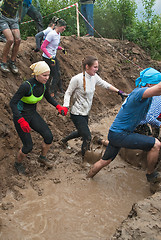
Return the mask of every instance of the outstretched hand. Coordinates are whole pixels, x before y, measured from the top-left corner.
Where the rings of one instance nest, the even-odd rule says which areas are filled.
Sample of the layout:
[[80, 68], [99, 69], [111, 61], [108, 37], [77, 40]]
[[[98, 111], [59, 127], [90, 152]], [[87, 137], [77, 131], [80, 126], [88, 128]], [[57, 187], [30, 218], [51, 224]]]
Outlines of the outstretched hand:
[[67, 107], [63, 107], [64, 115], [65, 117], [67, 115], [68, 109]]
[[128, 97], [128, 94], [123, 92], [124, 91], [119, 90], [118, 93], [118, 95], [120, 95], [122, 99], [123, 102], [125, 98]]
[[61, 116], [66, 116], [68, 111], [68, 108], [66, 107], [64, 107], [58, 104], [56, 107], [57, 111], [58, 109], [59, 114], [63, 115]]

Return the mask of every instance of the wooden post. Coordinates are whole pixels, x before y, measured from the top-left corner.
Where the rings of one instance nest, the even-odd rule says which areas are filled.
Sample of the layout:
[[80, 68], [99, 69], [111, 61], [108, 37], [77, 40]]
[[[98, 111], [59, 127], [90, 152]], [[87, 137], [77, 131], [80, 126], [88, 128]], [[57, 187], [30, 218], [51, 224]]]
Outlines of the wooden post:
[[79, 18], [78, 7], [78, 3], [76, 3], [76, 8], [77, 22], [77, 36], [79, 37], [80, 36], [79, 23]]

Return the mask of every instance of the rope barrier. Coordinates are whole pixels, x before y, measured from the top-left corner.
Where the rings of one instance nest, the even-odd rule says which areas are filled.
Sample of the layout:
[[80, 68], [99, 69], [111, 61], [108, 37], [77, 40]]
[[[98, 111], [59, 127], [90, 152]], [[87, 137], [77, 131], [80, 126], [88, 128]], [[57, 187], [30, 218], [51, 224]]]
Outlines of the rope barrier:
[[[42, 17], [43, 18], [45, 18], [49, 16], [62, 11], [73, 7], [76, 6], [77, 3], [74, 4], [59, 10], [47, 15]], [[36, 20], [32, 20], [28, 21], [21, 23], [21, 25], [24, 24], [29, 23], [34, 21]]]
[[[119, 53], [121, 56], [134, 65], [140, 69], [144, 70], [142, 69], [144, 68], [142, 68], [138, 65], [136, 64], [125, 56], [120, 52], [113, 47], [109, 42], [107, 39], [106, 40], [111, 48], [115, 51]], [[78, 12], [82, 17], [88, 24], [97, 34], [99, 37], [100, 35], [100, 38], [104, 39], [101, 34], [98, 33], [95, 28], [92, 27], [92, 26], [82, 14], [79, 10], [77, 10]]]

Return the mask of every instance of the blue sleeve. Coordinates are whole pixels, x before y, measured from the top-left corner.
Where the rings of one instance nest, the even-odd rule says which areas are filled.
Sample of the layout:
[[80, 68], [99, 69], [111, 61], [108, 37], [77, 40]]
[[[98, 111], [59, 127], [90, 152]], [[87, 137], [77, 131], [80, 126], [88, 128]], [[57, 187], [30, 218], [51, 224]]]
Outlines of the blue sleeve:
[[144, 99], [142, 99], [143, 93], [144, 93], [146, 89], [149, 89], [146, 87], [142, 88], [136, 88], [136, 89], [135, 93], [136, 91], [134, 99], [136, 100], [136, 102], [140, 101], [139, 102], [146, 100]]

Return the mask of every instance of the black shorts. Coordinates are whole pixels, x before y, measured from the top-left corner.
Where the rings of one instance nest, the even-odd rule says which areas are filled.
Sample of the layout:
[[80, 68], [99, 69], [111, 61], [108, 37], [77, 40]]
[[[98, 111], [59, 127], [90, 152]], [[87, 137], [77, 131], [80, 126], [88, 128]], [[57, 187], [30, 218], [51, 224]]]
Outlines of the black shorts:
[[137, 149], [143, 150], [146, 151], [150, 151], [153, 147], [155, 143], [155, 138], [153, 137], [140, 134], [136, 133], [125, 132], [125, 131], [120, 133], [118, 132], [109, 131], [108, 137], [109, 143], [102, 158], [104, 160], [114, 159], [118, 153], [120, 149], [120, 148]]

